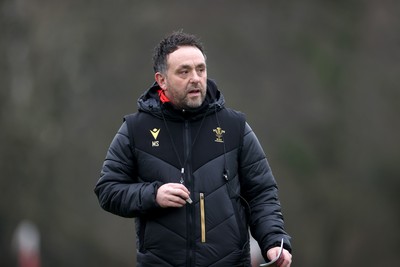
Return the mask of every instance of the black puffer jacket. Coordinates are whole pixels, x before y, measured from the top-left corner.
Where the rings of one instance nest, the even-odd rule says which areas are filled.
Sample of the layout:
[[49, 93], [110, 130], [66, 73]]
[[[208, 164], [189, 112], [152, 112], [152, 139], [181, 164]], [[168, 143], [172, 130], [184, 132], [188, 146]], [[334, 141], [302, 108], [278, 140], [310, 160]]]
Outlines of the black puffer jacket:
[[[138, 100], [139, 110], [133, 117], [131, 125], [124, 122], [110, 145], [95, 191], [103, 208], [108, 211], [123, 217], [136, 217], [137, 243], [137, 266], [143, 267], [158, 266], [168, 267], [191, 266], [250, 266], [248, 226], [263, 251], [279, 243], [284, 237], [285, 247], [290, 250], [289, 236], [285, 233], [276, 184], [263, 151], [255, 135], [240, 113], [224, 107], [224, 99], [213, 82], [208, 80], [206, 100], [200, 108], [188, 111], [176, 110], [169, 103], [161, 104], [157, 92], [158, 86], [154, 85]], [[160, 208], [155, 201], [158, 187], [164, 183], [180, 182], [182, 167], [184, 171], [183, 181], [190, 192], [193, 203], [181, 208]], [[129, 131], [133, 132], [131, 142], [128, 136]]]

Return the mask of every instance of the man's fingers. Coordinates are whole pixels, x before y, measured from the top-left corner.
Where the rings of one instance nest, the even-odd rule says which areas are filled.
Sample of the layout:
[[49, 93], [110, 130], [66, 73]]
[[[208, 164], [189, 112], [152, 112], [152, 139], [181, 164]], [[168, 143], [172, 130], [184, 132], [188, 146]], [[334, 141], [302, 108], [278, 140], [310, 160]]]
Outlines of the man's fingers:
[[169, 185], [171, 188], [180, 189], [187, 193], [188, 194], [190, 194], [189, 190], [182, 184], [178, 183], [171, 183], [166, 185]]
[[292, 256], [287, 250], [283, 250], [282, 254], [281, 254], [280, 258], [277, 262], [277, 266], [282, 267], [290, 267], [292, 262]]
[[167, 193], [174, 196], [178, 196], [183, 199], [187, 199], [189, 196], [188, 192], [184, 190], [181, 188], [172, 188], [168, 190]]
[[186, 199], [190, 198], [189, 197], [189, 192], [187, 188], [183, 185], [178, 183], [167, 183], [169, 184], [165, 184], [158, 188], [156, 199], [157, 203], [162, 207], [181, 207], [186, 204]]
[[186, 204], [185, 200], [180, 197], [176, 196], [170, 196], [169, 200], [168, 201], [169, 207], [181, 207], [185, 205]]
[[[274, 264], [273, 266], [284, 267], [290, 267], [291, 265], [292, 259], [292, 255], [285, 249], [283, 249], [282, 253], [279, 258]], [[279, 254], [279, 247], [276, 247], [269, 249], [267, 253], [267, 257], [271, 260], [275, 259]]]

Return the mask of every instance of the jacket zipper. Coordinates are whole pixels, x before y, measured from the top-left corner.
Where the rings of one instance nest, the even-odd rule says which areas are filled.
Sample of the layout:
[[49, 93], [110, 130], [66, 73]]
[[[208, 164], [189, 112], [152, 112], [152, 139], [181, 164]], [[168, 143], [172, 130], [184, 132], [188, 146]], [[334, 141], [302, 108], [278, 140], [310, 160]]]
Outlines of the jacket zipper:
[[[185, 161], [187, 166], [182, 166], [188, 170], [185, 173], [185, 184], [191, 193], [193, 190], [193, 184], [191, 180], [191, 176], [190, 159], [188, 158], [190, 155], [191, 143], [189, 122], [185, 119], [184, 127], [185, 135], [184, 133], [185, 139], [184, 138], [185, 155], [186, 159]], [[193, 205], [186, 205], [188, 217], [187, 215], [187, 243], [188, 241], [187, 248], [188, 246], [187, 253], [187, 266], [194, 266], [194, 258], [193, 251], [194, 247], [193, 232], [193, 211], [194, 213]]]
[[[184, 184], [188, 188], [190, 192], [194, 192], [194, 184], [192, 180], [192, 174], [190, 158], [193, 145], [196, 141], [202, 127], [204, 121], [206, 117], [207, 113], [204, 114], [199, 127], [192, 143], [191, 139], [190, 124], [188, 120], [184, 120], [184, 127], [183, 132], [184, 140], [183, 144], [184, 152], [184, 157], [182, 163], [173, 140], [172, 136], [170, 132], [163, 112], [161, 112], [165, 126], [170, 136], [171, 142], [175, 152], [178, 160], [181, 166], [181, 176], [180, 183]], [[188, 204], [190, 205], [186, 205], [186, 215], [187, 229], [186, 233], [187, 237], [186, 260], [186, 266], [190, 267], [194, 266], [196, 261], [194, 252], [195, 248], [195, 237], [193, 225], [194, 223], [194, 219], [196, 216], [196, 211], [194, 205]], [[185, 110], [182, 110], [182, 113], [185, 113]]]
[[206, 237], [205, 220], [205, 202], [204, 193], [200, 193], [200, 217], [201, 223], [200, 221], [201, 229], [201, 242], [204, 243], [206, 242]]

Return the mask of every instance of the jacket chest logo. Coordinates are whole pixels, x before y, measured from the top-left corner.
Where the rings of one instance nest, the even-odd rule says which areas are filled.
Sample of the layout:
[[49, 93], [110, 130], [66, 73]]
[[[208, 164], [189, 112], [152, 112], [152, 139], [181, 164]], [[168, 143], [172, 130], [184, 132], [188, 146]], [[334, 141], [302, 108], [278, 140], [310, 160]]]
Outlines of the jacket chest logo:
[[160, 131], [160, 129], [155, 128], [151, 130], [150, 131], [150, 132], [152, 135], [154, 139], [152, 142], [152, 147], [158, 147], [159, 145], [159, 141], [157, 139], [158, 135]]
[[216, 137], [217, 138], [213, 141], [221, 143], [225, 142], [223, 140], [223, 134], [226, 132], [220, 127], [215, 128], [217, 129], [213, 129], [214, 134], [215, 133]]

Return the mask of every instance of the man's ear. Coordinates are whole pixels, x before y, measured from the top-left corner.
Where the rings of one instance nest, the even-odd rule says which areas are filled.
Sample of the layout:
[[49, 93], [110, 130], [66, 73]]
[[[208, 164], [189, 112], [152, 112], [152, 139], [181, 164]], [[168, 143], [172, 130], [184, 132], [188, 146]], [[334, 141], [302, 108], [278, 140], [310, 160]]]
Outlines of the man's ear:
[[166, 90], [167, 86], [166, 85], [166, 79], [163, 74], [159, 73], [161, 72], [156, 72], [155, 75], [155, 79], [159, 86], [162, 90]]

